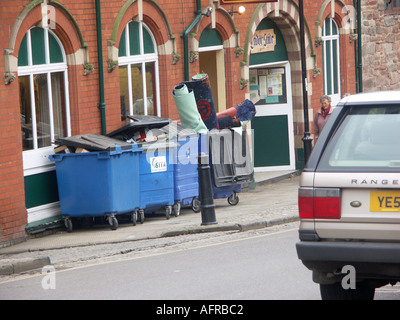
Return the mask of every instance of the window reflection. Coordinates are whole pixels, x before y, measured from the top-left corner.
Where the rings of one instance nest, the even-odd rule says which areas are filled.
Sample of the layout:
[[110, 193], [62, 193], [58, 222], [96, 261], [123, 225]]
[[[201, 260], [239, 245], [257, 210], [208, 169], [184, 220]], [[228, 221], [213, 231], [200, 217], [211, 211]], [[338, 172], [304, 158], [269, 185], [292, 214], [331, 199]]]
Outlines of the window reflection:
[[121, 37], [119, 48], [119, 67], [120, 87], [121, 121], [127, 121], [127, 115], [157, 115], [157, 83], [158, 57], [155, 48], [155, 43], [150, 31], [143, 23], [131, 21], [126, 27]]
[[[32, 98], [30, 82], [31, 76], [25, 76], [19, 77], [20, 95], [21, 129], [22, 135], [23, 150], [29, 150], [51, 146], [52, 140], [62, 137], [67, 135], [66, 129], [65, 108], [64, 76], [63, 72], [49, 74], [41, 74], [33, 75], [33, 87], [34, 105], [32, 105]], [[50, 121], [50, 108], [52, 104], [52, 121]], [[32, 114], [32, 108], [34, 108], [34, 114]], [[51, 100], [50, 104], [49, 96]]]

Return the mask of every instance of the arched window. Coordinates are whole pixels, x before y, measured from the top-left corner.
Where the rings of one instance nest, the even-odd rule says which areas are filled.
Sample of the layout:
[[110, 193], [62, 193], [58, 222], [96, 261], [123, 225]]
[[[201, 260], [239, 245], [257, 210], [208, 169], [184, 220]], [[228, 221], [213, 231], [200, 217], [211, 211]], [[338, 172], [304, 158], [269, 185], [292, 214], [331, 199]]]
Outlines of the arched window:
[[[25, 155], [36, 156], [41, 155], [44, 148], [51, 147], [55, 139], [70, 135], [70, 122], [66, 56], [61, 43], [52, 31], [38, 27], [33, 27], [25, 34], [20, 47], [18, 57], [18, 74], [20, 97], [21, 127], [23, 148]], [[29, 163], [33, 163], [37, 166], [48, 164], [46, 159], [42, 155], [43, 161], [24, 159], [24, 168], [33, 167]]]
[[121, 112], [122, 120], [126, 119], [126, 115], [161, 115], [160, 111], [158, 58], [156, 42], [149, 28], [142, 22], [131, 21], [125, 28], [121, 36], [119, 47], [119, 58], [120, 92]]
[[341, 96], [340, 77], [340, 62], [339, 33], [339, 29], [335, 21], [331, 18], [327, 18], [324, 23], [324, 26], [322, 31], [323, 49], [323, 59], [324, 63], [323, 67], [324, 73], [324, 94], [332, 97], [332, 104], [336, 104], [340, 100]]

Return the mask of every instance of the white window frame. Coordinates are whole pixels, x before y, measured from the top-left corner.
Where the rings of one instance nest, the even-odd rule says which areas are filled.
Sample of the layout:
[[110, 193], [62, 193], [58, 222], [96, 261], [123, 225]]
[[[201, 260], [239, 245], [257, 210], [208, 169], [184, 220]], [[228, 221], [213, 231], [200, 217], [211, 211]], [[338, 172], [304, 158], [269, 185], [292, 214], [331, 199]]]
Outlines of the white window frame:
[[[45, 64], [39, 65], [32, 65], [31, 34], [31, 29], [27, 31], [28, 66], [18, 67], [18, 77], [29, 76], [31, 102], [32, 126], [34, 149], [23, 151], [23, 162], [24, 176], [36, 174], [54, 170], [54, 164], [48, 158], [49, 155], [54, 153], [54, 136], [53, 113], [52, 97], [51, 80], [51, 73], [62, 72], [64, 76], [65, 96], [66, 125], [67, 135], [71, 136], [71, 123], [69, 97], [68, 74], [65, 51], [61, 42], [53, 32], [47, 28], [43, 28], [44, 32], [45, 54]], [[36, 109], [34, 94], [34, 75], [46, 74], [47, 78], [49, 110], [51, 146], [40, 148], [38, 147], [37, 136]], [[61, 49], [64, 63], [50, 63], [49, 32], [53, 35]]]
[[[340, 54], [340, 36], [339, 27], [334, 19], [328, 18], [330, 21], [330, 26], [331, 34], [326, 36], [325, 24], [325, 20], [324, 22], [322, 30], [323, 49], [324, 55], [323, 54], [324, 72], [323, 76], [324, 78], [324, 94], [327, 94], [328, 90], [328, 84], [327, 73], [326, 71], [328, 66], [327, 63], [326, 52], [327, 42], [331, 42], [330, 49], [330, 57], [333, 58], [333, 46], [332, 44], [336, 39], [337, 43], [337, 51], [338, 63], [337, 67], [338, 79], [337, 78], [338, 93], [334, 93], [334, 67], [332, 62], [330, 65], [331, 73], [331, 77], [330, 81], [331, 85], [331, 90], [332, 94], [328, 95], [332, 98], [332, 105], [336, 105], [340, 101], [341, 97], [341, 85]], [[332, 35], [333, 26], [334, 24], [337, 30], [337, 35]]]
[[[139, 32], [140, 50], [140, 54], [131, 56], [130, 53], [129, 23], [134, 22], [132, 19], [125, 27], [126, 56], [117, 58], [119, 66], [127, 66], [128, 86], [129, 98], [128, 96], [129, 106], [129, 111], [132, 116], [133, 112], [133, 100], [131, 70], [131, 65], [141, 64], [142, 72], [143, 103], [144, 115], [147, 115], [147, 94], [145, 65], [149, 62], [154, 62], [155, 86], [155, 93], [153, 93], [156, 97], [156, 115], [161, 116], [160, 98], [159, 73], [158, 53], [156, 41], [150, 29], [143, 22], [139, 21]], [[147, 54], [144, 53], [143, 30], [143, 26], [149, 34], [153, 43], [155, 53]]]

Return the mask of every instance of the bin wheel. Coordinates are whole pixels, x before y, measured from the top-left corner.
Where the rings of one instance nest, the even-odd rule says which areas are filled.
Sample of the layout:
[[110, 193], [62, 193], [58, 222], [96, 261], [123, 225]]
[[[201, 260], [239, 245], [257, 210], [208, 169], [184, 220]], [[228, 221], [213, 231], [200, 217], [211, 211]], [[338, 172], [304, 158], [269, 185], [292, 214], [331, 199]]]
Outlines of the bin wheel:
[[144, 210], [142, 209], [140, 209], [139, 212], [138, 220], [140, 223], [141, 224], [145, 223], [144, 222]]
[[64, 221], [64, 223], [68, 233], [71, 233], [73, 229], [73, 227], [72, 220], [69, 218], [65, 218]]
[[193, 198], [192, 202], [191, 206], [192, 204], [192, 209], [195, 213], [199, 213], [201, 211], [200, 207], [200, 203], [201, 204], [199, 199], [195, 198]]
[[180, 215], [181, 205], [180, 201], [178, 201], [174, 203], [173, 210], [174, 216], [177, 217]]
[[168, 205], [167, 207], [166, 205], [165, 211], [166, 209], [165, 215], [166, 213], [166, 219], [169, 220], [171, 216], [172, 210], [172, 206]]
[[233, 192], [233, 193], [227, 200], [230, 205], [234, 206], [238, 204], [239, 202], [239, 198], [236, 192]]
[[91, 227], [92, 229], [95, 223], [95, 219], [94, 217], [90, 217], [88, 218], [87, 219], [90, 229]]
[[137, 225], [137, 221], [138, 215], [137, 211], [135, 211], [133, 212], [131, 217], [133, 226], [136, 226]]
[[109, 225], [110, 223], [111, 230], [116, 230], [118, 227], [118, 221], [116, 217], [114, 216], [109, 216], [108, 219]]

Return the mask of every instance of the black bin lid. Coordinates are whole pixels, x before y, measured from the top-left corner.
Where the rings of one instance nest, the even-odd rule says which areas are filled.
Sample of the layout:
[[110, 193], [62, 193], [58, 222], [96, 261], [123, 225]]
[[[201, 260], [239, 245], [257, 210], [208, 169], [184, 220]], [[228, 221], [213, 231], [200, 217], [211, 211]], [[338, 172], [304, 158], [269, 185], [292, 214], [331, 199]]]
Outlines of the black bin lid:
[[169, 124], [171, 121], [171, 119], [168, 119], [150, 115], [129, 115], [128, 118], [134, 121], [121, 128], [111, 132], [107, 134], [108, 137], [112, 137], [117, 139], [126, 141], [132, 138], [135, 132], [141, 129], [148, 128], [148, 129], [159, 128]]
[[115, 151], [115, 146], [121, 146], [121, 150], [127, 150], [132, 149], [132, 144], [112, 138], [106, 136], [95, 134], [87, 134], [85, 135], [80, 135], [62, 138], [58, 138], [55, 142], [56, 144], [61, 146], [64, 145], [68, 147], [83, 148], [89, 151]]

